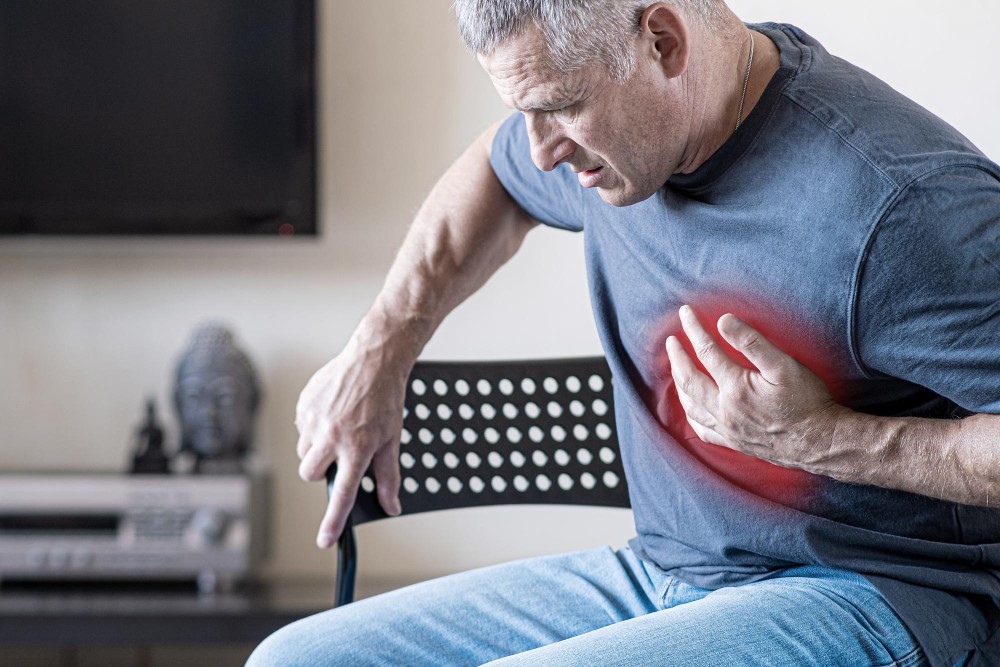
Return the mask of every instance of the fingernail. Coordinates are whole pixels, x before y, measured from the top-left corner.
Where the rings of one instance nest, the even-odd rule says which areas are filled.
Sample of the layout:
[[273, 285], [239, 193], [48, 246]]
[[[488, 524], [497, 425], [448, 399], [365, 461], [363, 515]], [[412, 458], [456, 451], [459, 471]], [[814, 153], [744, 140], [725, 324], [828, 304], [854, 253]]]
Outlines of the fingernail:
[[334, 540], [334, 536], [329, 533], [320, 533], [317, 537], [316, 543], [319, 548], [323, 549], [327, 549], [332, 545]]
[[394, 498], [393, 505], [393, 516], [397, 516], [402, 513], [401, 503], [398, 496]]

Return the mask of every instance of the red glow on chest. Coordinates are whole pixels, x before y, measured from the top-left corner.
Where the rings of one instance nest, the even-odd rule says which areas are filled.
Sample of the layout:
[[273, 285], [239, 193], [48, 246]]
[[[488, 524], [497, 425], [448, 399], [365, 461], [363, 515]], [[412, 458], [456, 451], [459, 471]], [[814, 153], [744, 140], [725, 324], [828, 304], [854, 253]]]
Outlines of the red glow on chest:
[[[756, 495], [787, 505], [798, 506], [805, 500], [821, 478], [803, 470], [783, 467], [728, 448], [704, 442], [696, 434], [688, 422], [674, 386], [664, 344], [669, 335], [677, 336], [700, 369], [705, 372], [680, 324], [676, 311], [666, 315], [661, 325], [655, 328], [659, 353], [656, 358], [657, 368], [654, 376], [661, 379], [662, 386], [655, 388], [657, 399], [656, 412], [659, 420], [669, 434], [696, 459], [729, 482]], [[722, 339], [717, 330], [718, 318], [727, 313], [732, 313], [752, 326], [784, 351], [819, 375], [828, 388], [834, 389], [833, 347], [823, 334], [823, 329], [774, 304], [740, 295], [727, 294], [723, 296], [702, 296], [689, 302], [706, 330], [734, 361], [750, 369], [754, 368], [750, 362]]]

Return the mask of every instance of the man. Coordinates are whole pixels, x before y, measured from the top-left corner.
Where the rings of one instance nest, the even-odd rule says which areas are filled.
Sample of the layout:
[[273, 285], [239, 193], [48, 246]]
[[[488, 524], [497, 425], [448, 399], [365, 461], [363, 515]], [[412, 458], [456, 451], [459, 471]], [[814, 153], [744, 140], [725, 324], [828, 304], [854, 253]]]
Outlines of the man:
[[1000, 288], [1000, 170], [957, 132], [869, 75], [828, 54], [814, 39], [787, 25], [746, 26], [719, 0], [609, 2], [458, 0], [456, 8], [463, 35], [507, 104], [520, 112], [482, 136], [439, 182], [420, 211], [382, 292], [343, 353], [318, 372], [303, 391], [298, 410], [300, 476], [317, 482], [334, 460], [339, 468], [318, 543], [328, 547], [343, 527], [363, 470], [373, 462], [382, 507], [398, 512], [398, 446], [405, 378], [420, 350], [442, 318], [509, 258], [535, 223], [583, 231], [598, 330], [615, 377], [616, 418], [638, 534], [627, 548], [594, 550], [495, 566], [410, 587], [294, 623], [258, 647], [253, 664], [740, 665], [997, 665], [998, 584], [1000, 458], [990, 447], [1000, 433]]

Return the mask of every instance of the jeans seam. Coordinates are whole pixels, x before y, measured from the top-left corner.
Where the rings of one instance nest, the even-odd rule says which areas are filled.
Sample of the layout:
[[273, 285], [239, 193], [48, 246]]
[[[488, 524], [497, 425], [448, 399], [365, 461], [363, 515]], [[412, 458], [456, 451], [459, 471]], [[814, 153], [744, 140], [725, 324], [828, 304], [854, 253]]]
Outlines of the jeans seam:
[[883, 667], [915, 667], [920, 664], [924, 656], [922, 649], [918, 646], [905, 656]]

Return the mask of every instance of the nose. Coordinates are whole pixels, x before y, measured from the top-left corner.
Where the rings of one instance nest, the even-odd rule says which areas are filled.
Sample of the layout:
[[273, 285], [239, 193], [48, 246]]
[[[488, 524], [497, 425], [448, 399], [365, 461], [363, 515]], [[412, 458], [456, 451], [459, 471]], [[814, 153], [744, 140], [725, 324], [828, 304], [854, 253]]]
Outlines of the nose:
[[532, 160], [539, 169], [545, 171], [550, 171], [571, 157], [575, 149], [576, 145], [570, 138], [566, 136], [560, 123], [550, 118], [544, 112], [530, 111], [525, 113], [528, 135], [531, 147]]

